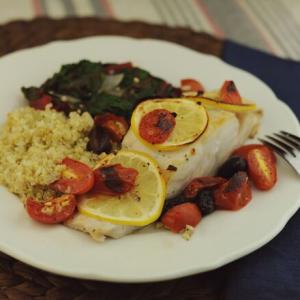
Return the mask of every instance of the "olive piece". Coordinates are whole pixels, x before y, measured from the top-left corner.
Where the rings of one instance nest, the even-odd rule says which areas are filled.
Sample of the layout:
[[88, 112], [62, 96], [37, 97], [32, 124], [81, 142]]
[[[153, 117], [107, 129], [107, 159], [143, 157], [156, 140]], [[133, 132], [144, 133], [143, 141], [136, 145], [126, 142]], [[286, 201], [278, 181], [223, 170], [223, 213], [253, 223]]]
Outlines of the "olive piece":
[[219, 169], [216, 175], [224, 178], [229, 179], [236, 173], [240, 171], [247, 171], [247, 163], [245, 159], [243, 157], [239, 156], [231, 156]]
[[108, 133], [104, 130], [98, 127], [93, 127], [89, 135], [89, 141], [87, 145], [87, 150], [95, 153], [98, 154], [103, 153], [101, 152], [110, 153], [112, 150], [112, 142], [110, 137]]
[[188, 202], [192, 202], [192, 200], [191, 199], [187, 199], [182, 195], [181, 194], [173, 198], [169, 199], [166, 200], [163, 210], [162, 215], [168, 211], [168, 210], [177, 205], [182, 204]]
[[212, 189], [204, 189], [199, 192], [194, 201], [199, 208], [203, 216], [207, 215], [213, 212], [216, 208], [214, 198], [214, 194]]

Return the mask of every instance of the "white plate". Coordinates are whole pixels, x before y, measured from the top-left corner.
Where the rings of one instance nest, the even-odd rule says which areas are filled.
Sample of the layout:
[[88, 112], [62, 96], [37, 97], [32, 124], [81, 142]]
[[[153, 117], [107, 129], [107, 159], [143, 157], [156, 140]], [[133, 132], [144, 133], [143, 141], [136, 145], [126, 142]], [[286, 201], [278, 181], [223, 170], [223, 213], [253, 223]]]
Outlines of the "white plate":
[[[214, 269], [241, 257], [259, 248], [279, 233], [289, 219], [298, 209], [300, 202], [300, 190], [299, 179], [292, 170], [279, 159], [279, 182], [271, 192], [262, 192], [254, 191], [253, 199], [250, 204], [239, 212], [231, 212], [219, 211], [205, 218], [197, 228], [191, 240], [187, 242], [178, 235], [165, 231], [140, 232], [118, 240], [109, 240], [102, 244], [96, 243], [86, 235], [69, 229], [63, 226], [44, 226], [30, 220], [17, 198], [1, 187], [0, 192], [1, 205], [0, 214], [0, 250], [26, 263], [48, 271], [64, 275], [89, 279], [124, 282], [143, 282], [170, 279]], [[2, 81], [0, 92], [0, 122], [4, 123], [6, 113], [23, 103], [20, 86], [38, 85], [55, 72], [62, 64], [74, 62], [84, 58], [96, 61], [111, 62], [131, 61], [178, 86], [181, 78], [191, 77], [201, 80], [208, 89], [214, 89], [220, 86], [225, 79], [233, 79], [245, 97], [256, 101], [265, 111], [260, 135], [282, 129], [300, 134], [298, 121], [289, 108], [277, 99], [271, 90], [262, 82], [248, 73], [228, 65], [215, 57], [202, 54], [174, 44], [153, 40], [137, 40], [121, 37], [95, 37], [73, 41], [52, 43], [44, 46], [17, 52], [0, 59], [0, 77]]]

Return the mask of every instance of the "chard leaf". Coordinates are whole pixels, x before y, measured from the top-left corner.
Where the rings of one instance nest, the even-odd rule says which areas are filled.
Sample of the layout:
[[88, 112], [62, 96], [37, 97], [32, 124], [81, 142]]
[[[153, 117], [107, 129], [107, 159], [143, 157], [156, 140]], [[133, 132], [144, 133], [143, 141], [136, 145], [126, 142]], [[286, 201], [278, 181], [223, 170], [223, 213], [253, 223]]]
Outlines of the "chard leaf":
[[180, 89], [175, 88], [160, 78], [151, 75], [148, 71], [135, 67], [126, 68], [120, 69], [114, 76], [107, 73], [107, 65], [97, 62], [91, 62], [84, 59], [78, 63], [63, 65], [60, 70], [42, 84], [41, 87], [23, 87], [22, 91], [25, 97], [30, 101], [38, 99], [44, 94], [49, 94], [54, 96], [54, 108], [67, 113], [74, 110], [87, 110], [93, 115], [99, 114], [108, 111], [129, 118], [135, 106], [144, 99], [159, 98], [178, 97], [180, 94]]
[[109, 112], [114, 113], [118, 115], [121, 115], [127, 118], [130, 117], [131, 112], [133, 109], [133, 103], [121, 97], [120, 97], [106, 93], [100, 93], [102, 94], [98, 94], [94, 95], [92, 99], [88, 102], [87, 107], [88, 112], [89, 112], [93, 115], [101, 114], [101, 113], [105, 112]]
[[43, 92], [40, 88], [35, 87], [31, 87], [25, 88], [27, 87], [22, 87], [21, 90], [27, 100], [31, 101], [39, 99], [42, 96]]
[[78, 63], [74, 64], [69, 64], [62, 66], [61, 70], [43, 84], [42, 87], [46, 92], [53, 91], [59, 94], [69, 95], [82, 100], [83, 101], [89, 100], [91, 96], [95, 93], [101, 88], [103, 75], [103, 68], [101, 63], [93, 63], [86, 60], [83, 60]]

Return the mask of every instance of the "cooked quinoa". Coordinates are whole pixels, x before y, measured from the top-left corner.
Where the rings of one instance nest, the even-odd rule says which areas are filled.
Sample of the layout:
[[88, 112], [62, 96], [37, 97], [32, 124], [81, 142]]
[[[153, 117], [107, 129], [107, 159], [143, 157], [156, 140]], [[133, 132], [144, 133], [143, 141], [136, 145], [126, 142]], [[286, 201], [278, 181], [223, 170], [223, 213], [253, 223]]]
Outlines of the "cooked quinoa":
[[73, 112], [67, 117], [62, 113], [52, 110], [48, 108], [42, 111], [27, 107], [23, 107], [9, 114], [6, 122], [3, 126], [0, 133], [0, 184], [4, 185], [12, 192], [24, 199], [30, 196], [41, 198], [51, 195], [48, 185], [58, 179], [65, 167], [59, 163], [66, 157], [73, 158], [93, 167], [99, 156], [85, 150], [88, 140], [87, 136], [93, 125], [93, 120], [90, 114]]

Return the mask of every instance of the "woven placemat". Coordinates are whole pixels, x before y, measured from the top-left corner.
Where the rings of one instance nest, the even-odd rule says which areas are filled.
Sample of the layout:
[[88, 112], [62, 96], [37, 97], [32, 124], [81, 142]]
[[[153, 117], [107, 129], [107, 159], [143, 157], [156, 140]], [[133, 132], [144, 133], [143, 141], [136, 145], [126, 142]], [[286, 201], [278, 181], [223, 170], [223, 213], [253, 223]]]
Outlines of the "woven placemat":
[[[226, 271], [223, 268], [210, 272], [180, 279], [163, 282], [142, 284], [122, 284], [81, 280], [54, 275], [31, 267], [0, 252], [0, 299], [21, 300], [37, 299], [42, 300], [67, 300], [71, 299], [82, 300], [105, 299], [113, 300], [118, 299], [135, 300], [139, 299], [148, 300], [160, 300], [164, 299], [181, 300], [214, 300], [222, 298], [222, 289]], [[0, 26], [0, 56], [21, 49], [41, 45], [54, 40], [65, 40], [96, 35], [121, 35], [139, 38], [155, 38], [175, 42], [201, 52], [220, 56], [222, 52], [223, 42], [204, 33], [196, 33], [186, 28], [170, 28], [162, 26], [146, 24], [141, 22], [122, 22], [111, 20], [104, 20], [94, 17], [89, 18], [72, 18], [57, 20], [46, 18], [41, 18], [30, 21], [16, 21]]]
[[185, 28], [170, 28], [158, 25], [152, 25], [140, 22], [120, 22], [112, 20], [103, 20], [96, 18], [90, 17], [88, 18], [72, 18], [57, 20], [46, 18], [41, 18], [30, 21], [17, 21], [9, 23], [0, 27], [0, 56], [16, 50], [22, 49], [44, 44], [50, 41], [59, 40], [64, 40], [96, 35], [124, 35], [139, 38], [152, 38], [165, 40], [178, 43], [201, 52], [220, 56], [222, 51], [223, 42], [205, 33], [197, 33]]

